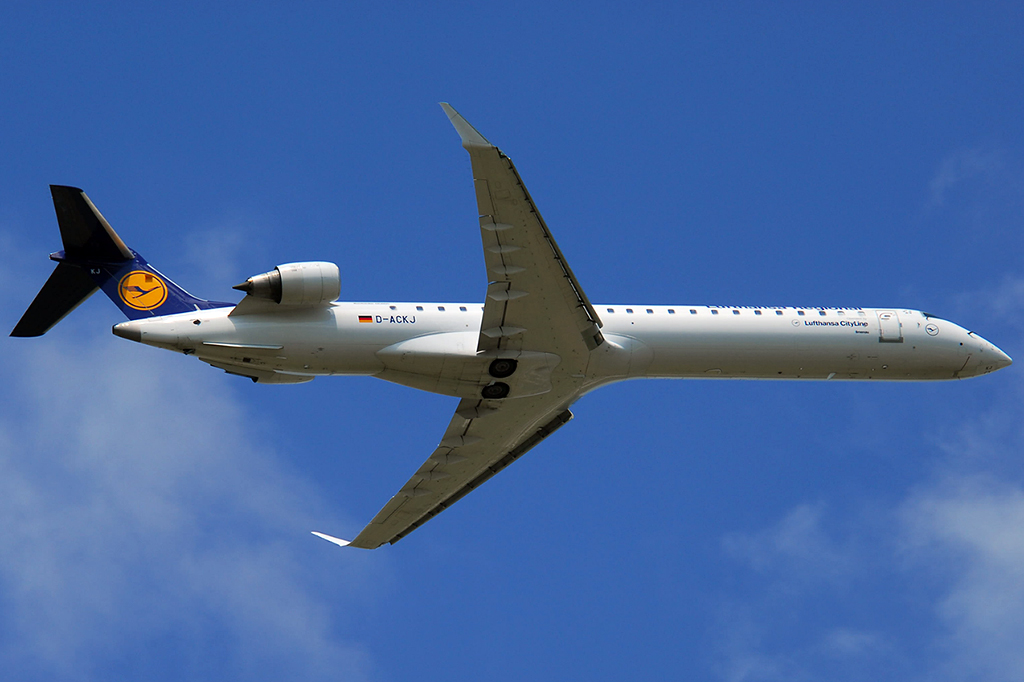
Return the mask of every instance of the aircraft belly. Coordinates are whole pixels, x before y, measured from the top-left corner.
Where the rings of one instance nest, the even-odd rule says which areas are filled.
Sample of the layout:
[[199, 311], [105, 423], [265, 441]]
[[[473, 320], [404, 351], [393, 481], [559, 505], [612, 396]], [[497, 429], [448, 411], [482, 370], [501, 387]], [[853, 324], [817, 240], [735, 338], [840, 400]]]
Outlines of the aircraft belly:
[[518, 365], [513, 375], [501, 379], [510, 386], [509, 399], [538, 395], [552, 390], [551, 375], [562, 359], [556, 354], [537, 351], [505, 350], [477, 352], [478, 331], [431, 334], [407, 339], [378, 350], [376, 356], [383, 365], [383, 369], [375, 375], [379, 378], [430, 392], [466, 398], [478, 398], [483, 387], [494, 381], [488, 370], [491, 363], [498, 357], [517, 360]]

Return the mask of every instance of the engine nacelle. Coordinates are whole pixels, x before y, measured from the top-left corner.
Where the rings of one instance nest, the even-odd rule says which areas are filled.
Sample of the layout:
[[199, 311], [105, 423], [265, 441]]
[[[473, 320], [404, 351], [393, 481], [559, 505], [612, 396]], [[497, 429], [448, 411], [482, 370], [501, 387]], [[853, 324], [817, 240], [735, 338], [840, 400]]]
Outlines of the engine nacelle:
[[234, 289], [243, 291], [250, 296], [271, 300], [282, 305], [295, 306], [307, 306], [324, 305], [336, 300], [340, 294], [340, 273], [337, 264], [326, 262], [302, 262], [279, 265], [272, 271], [251, 277], [241, 284], [234, 286]]

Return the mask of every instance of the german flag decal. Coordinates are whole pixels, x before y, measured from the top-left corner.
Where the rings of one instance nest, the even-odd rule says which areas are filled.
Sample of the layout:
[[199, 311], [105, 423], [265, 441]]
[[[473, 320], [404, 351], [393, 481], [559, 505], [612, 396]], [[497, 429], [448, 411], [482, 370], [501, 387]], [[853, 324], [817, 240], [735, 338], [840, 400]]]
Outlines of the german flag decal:
[[358, 318], [360, 323], [371, 323], [374, 321], [373, 320], [372, 316], [366, 315], [360, 315]]

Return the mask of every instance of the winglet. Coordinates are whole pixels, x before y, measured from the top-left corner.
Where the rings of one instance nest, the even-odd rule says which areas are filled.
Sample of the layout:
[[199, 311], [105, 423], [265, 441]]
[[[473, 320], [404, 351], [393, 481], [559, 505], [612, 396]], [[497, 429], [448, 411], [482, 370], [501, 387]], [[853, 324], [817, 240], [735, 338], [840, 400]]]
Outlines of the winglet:
[[447, 102], [441, 102], [440, 105], [461, 137], [464, 148], [469, 149], [473, 147], [480, 148], [489, 148], [494, 146], [485, 138], [455, 110]]
[[332, 543], [342, 547], [348, 546], [350, 543], [350, 541], [345, 540], [334, 537], [329, 535], [314, 531], [312, 531], [312, 534], [325, 540]]

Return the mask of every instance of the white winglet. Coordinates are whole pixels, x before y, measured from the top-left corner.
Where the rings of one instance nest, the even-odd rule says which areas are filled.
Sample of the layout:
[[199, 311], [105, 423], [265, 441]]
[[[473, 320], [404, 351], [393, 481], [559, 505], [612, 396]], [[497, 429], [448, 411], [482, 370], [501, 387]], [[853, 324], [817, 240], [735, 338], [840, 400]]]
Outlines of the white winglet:
[[447, 102], [441, 102], [441, 106], [462, 139], [463, 145], [467, 150], [474, 147], [479, 148], [489, 148], [494, 146], [485, 138], [457, 112]]
[[350, 541], [345, 540], [334, 537], [329, 535], [314, 531], [312, 531], [312, 534], [323, 539], [327, 541], [335, 544], [342, 547], [348, 546], [350, 543]]

